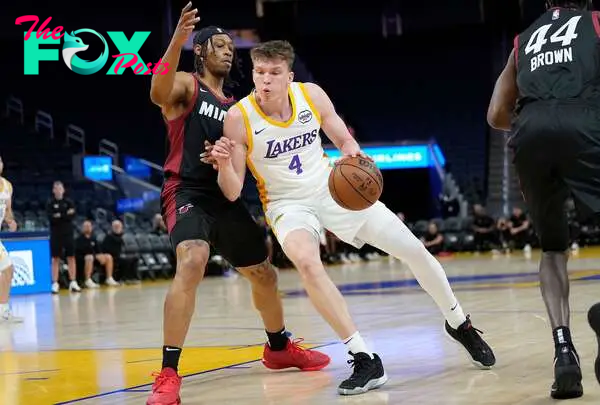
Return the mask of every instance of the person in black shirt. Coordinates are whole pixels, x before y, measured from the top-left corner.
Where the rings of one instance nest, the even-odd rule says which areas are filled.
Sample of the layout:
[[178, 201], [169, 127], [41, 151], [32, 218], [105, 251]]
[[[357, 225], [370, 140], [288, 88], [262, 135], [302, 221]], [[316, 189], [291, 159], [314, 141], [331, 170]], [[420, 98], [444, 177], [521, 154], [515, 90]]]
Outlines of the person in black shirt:
[[73, 219], [75, 215], [75, 206], [72, 200], [64, 197], [65, 191], [62, 181], [55, 181], [53, 184], [53, 197], [49, 199], [46, 205], [46, 210], [49, 218], [50, 226], [50, 246], [52, 261], [52, 293], [57, 294], [59, 290], [58, 275], [59, 277], [59, 265], [61, 257], [66, 257], [68, 266], [68, 273], [70, 282], [69, 289], [72, 292], [80, 292], [81, 290], [76, 280], [75, 247], [73, 234], [74, 230], [73, 225]]
[[488, 122], [494, 128], [512, 132], [509, 144], [525, 201], [542, 248], [540, 271], [541, 290], [551, 324], [555, 345], [555, 380], [551, 389], [551, 396], [559, 400], [583, 396], [582, 379], [578, 356], [571, 338], [570, 328], [569, 281], [567, 269], [569, 238], [569, 230], [565, 209], [565, 200], [572, 194], [582, 217], [597, 216], [600, 212], [600, 62], [600, 20], [597, 13], [592, 11], [592, 0], [547, 0], [548, 10], [514, 40], [514, 47], [496, 84], [488, 111]]
[[119, 284], [113, 279], [113, 258], [110, 254], [102, 253], [101, 247], [98, 243], [96, 238], [93, 234], [93, 226], [91, 221], [87, 220], [82, 223], [82, 230], [80, 235], [75, 242], [76, 248], [76, 256], [79, 261], [83, 261], [84, 265], [84, 275], [85, 279], [84, 284], [86, 288], [99, 288], [98, 284], [94, 282], [91, 278], [94, 266], [94, 262], [96, 261], [105, 268], [106, 276], [106, 285], [111, 286], [118, 286]]
[[512, 215], [509, 219], [508, 226], [510, 233], [510, 241], [514, 249], [530, 249], [530, 241], [531, 229], [530, 222], [526, 215], [520, 207], [514, 207]]
[[123, 223], [118, 220], [114, 220], [111, 225], [112, 230], [105, 237], [101, 245], [102, 251], [112, 256], [115, 267], [120, 276], [121, 281], [123, 281], [127, 284], [139, 283], [138, 270], [138, 261], [139, 257], [136, 255], [128, 255], [123, 252], [124, 248], [123, 233]]
[[430, 222], [428, 226], [428, 231], [420, 238], [422, 242], [432, 255], [436, 255], [443, 251], [444, 236], [439, 232], [437, 225], [433, 222]]
[[474, 234], [474, 239], [475, 249], [478, 251], [483, 251], [488, 250], [498, 242], [496, 223], [492, 217], [486, 214], [485, 208], [479, 204], [475, 204], [473, 208], [474, 212], [473, 222], [472, 226]]

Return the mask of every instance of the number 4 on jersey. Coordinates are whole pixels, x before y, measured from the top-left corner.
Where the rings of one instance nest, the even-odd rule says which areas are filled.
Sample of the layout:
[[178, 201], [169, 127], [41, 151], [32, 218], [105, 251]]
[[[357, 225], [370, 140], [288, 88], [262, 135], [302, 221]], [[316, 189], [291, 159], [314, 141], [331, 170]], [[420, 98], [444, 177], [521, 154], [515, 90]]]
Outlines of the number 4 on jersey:
[[[558, 29], [550, 38], [550, 42], [553, 43], [562, 42], [561, 46], [565, 47], [570, 45], [572, 41], [578, 37], [576, 30], [579, 22], [582, 16], [574, 16]], [[551, 23], [540, 27], [533, 33], [528, 42], [525, 49], [525, 54], [529, 54], [530, 52], [539, 53], [548, 41], [546, 38], [548, 32], [552, 25]]]
[[298, 175], [302, 173], [303, 171], [301, 162], [299, 157], [297, 154], [293, 156], [289, 166], [288, 168], [291, 170], [295, 170]]

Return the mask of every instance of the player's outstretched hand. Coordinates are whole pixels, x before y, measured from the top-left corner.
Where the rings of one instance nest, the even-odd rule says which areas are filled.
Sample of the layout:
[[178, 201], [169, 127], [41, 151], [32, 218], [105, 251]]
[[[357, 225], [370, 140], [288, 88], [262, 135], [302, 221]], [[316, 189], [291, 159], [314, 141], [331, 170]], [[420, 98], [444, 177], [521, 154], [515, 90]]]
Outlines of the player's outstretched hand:
[[197, 17], [198, 8], [194, 8], [192, 11], [192, 2], [190, 1], [182, 10], [173, 38], [174, 43], [179, 46], [183, 46], [188, 40], [190, 36], [194, 29], [195, 25], [200, 21], [200, 17]]

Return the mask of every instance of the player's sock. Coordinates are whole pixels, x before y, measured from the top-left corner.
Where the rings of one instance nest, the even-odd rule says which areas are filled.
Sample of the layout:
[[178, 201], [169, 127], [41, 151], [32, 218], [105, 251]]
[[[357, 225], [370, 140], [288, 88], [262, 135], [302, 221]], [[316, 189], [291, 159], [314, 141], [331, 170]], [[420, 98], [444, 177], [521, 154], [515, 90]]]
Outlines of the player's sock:
[[564, 345], [566, 345], [573, 346], [571, 336], [570, 330], [568, 327], [563, 326], [559, 327], [558, 327], [553, 330], [553, 335], [555, 346]]
[[289, 340], [285, 327], [277, 332], [270, 332], [266, 331], [268, 339], [268, 343], [271, 350], [276, 351], [280, 351], [285, 349]]
[[162, 368], [171, 368], [177, 371], [178, 369], [178, 365], [182, 349], [177, 347], [169, 346], [163, 346], [163, 357]]
[[369, 355], [372, 360], [374, 358], [373, 353], [368, 349], [366, 344], [364, 340], [357, 330], [353, 335], [343, 340], [343, 341], [347, 348], [352, 354], [365, 353]]
[[9, 310], [9, 304], [7, 303], [3, 304], [0, 304], [0, 315], [4, 314], [5, 313]]

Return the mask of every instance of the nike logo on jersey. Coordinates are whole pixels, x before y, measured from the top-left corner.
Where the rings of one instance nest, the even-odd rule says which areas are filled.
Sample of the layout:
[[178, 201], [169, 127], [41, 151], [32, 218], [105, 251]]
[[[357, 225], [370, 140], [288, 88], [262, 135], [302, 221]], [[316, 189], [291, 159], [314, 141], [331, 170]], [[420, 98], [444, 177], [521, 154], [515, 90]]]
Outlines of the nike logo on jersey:
[[205, 102], [207, 101], [202, 101], [202, 103], [199, 110], [199, 114], [215, 119], [223, 123], [227, 111], [220, 108], [212, 104]]
[[257, 135], [264, 131], [266, 128], [262, 128], [264, 129], [258, 130], [255, 131], [255, 135]]
[[314, 142], [318, 135], [318, 130], [314, 129], [313, 131], [299, 135], [286, 139], [282, 141], [273, 140], [267, 141], [267, 152], [264, 158], [276, 158], [281, 154], [296, 150], [311, 144]]

